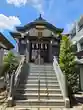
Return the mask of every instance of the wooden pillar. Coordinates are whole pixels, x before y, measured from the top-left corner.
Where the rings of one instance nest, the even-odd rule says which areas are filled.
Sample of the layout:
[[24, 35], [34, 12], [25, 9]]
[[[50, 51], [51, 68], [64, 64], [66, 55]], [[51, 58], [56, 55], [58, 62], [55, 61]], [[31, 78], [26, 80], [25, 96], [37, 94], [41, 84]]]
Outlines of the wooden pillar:
[[30, 40], [29, 45], [29, 61], [31, 61], [32, 53], [32, 46], [31, 48], [32, 44]]
[[52, 62], [52, 58], [53, 60], [52, 55], [52, 41], [50, 41], [49, 46], [49, 62]]
[[30, 53], [29, 55], [30, 51], [30, 44], [29, 40], [27, 40], [26, 49], [26, 60], [27, 64], [29, 61], [29, 57]]

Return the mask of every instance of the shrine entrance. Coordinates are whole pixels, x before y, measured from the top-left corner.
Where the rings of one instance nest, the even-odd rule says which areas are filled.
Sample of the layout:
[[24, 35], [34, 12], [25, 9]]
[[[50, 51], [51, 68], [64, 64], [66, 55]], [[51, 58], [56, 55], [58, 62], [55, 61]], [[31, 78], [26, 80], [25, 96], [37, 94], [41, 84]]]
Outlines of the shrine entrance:
[[[38, 64], [39, 60], [43, 63], [48, 63], [49, 61], [49, 54], [48, 56], [49, 52], [49, 42], [41, 42], [43, 41], [39, 42], [32, 41], [30, 44], [30, 62], [35, 62], [33, 63], [37, 62]], [[40, 56], [40, 60], [39, 58]]]

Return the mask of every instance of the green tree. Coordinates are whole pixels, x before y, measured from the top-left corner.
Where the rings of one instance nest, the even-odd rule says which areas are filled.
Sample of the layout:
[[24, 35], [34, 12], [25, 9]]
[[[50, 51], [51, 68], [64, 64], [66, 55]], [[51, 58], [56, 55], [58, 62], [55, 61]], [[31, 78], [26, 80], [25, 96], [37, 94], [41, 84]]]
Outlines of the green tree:
[[14, 56], [13, 52], [9, 51], [8, 55], [3, 57], [5, 58], [4, 59], [3, 70], [1, 74], [2, 76], [6, 73], [8, 72], [9, 74], [13, 73], [11, 72], [16, 69], [18, 65], [18, 61], [16, 57], [17, 56]]
[[60, 50], [59, 63], [61, 68], [63, 72], [66, 76], [69, 86], [72, 88], [73, 92], [76, 92], [78, 89], [78, 79], [77, 66], [75, 60], [75, 53], [74, 55], [72, 44], [69, 38], [70, 37], [64, 36], [63, 36], [61, 41]]

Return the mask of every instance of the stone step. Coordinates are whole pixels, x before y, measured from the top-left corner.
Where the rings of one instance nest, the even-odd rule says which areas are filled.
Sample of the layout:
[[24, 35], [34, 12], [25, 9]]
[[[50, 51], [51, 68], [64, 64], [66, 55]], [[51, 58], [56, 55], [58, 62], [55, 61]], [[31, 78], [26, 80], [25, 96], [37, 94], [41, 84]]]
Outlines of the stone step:
[[38, 73], [43, 74], [47, 74], [45, 73], [50, 74], [55, 74], [56, 75], [54, 71], [29, 71], [30, 74], [40, 74]]
[[[57, 81], [57, 79], [55, 78], [46, 78], [48, 79], [44, 78], [40, 78], [40, 80], [41, 82], [50, 80], [51, 81]], [[31, 80], [33, 81], [34, 80], [39, 80], [39, 78], [29, 78], [24, 80], [28, 81]], [[20, 83], [22, 80], [21, 78]]]
[[50, 70], [44, 71], [46, 70], [40, 70], [42, 71], [35, 69], [37, 70], [29, 70], [29, 73], [34, 73], [32, 74], [39, 73], [41, 74], [42, 72], [42, 74], [45, 73], [51, 74], [52, 72], [52, 74], [56, 72], [52, 71], [48, 71]]
[[56, 77], [55, 73], [54, 75], [52, 74], [48, 75], [50, 74], [39, 74], [41, 75], [37, 74], [30, 74], [26, 76], [29, 77], [40, 77], [38, 76], [43, 77]]
[[[50, 80], [57, 80], [57, 78], [55, 77], [45, 77], [47, 78], [43, 77], [40, 77], [40, 80], [44, 79], [45, 81], [45, 79]], [[30, 79], [28, 80], [33, 79], [31, 80], [39, 79], [39, 77], [35, 77], [29, 76], [27, 79], [27, 80]]]
[[28, 76], [40, 76], [38, 75], [43, 76], [50, 76], [54, 77], [55, 76], [56, 78], [56, 74], [54, 73], [47, 73], [43, 72], [45, 73], [29, 73]]
[[38, 67], [43, 68], [53, 68], [53, 65], [30, 65], [30, 68], [40, 68]]
[[65, 106], [65, 104], [64, 100], [39, 100], [41, 101], [37, 100], [17, 100], [15, 101], [17, 106], [20, 106], [18, 105], [23, 106], [33, 106], [31, 107], [36, 106], [36, 107], [39, 106], [48, 106], [46, 107], [50, 106], [63, 107]]
[[[36, 80], [32, 81], [34, 80], [23, 80], [25, 81], [21, 81], [20, 84], [24, 83], [23, 84], [29, 83], [27, 84], [37, 84], [38, 82], [38, 80], [34, 81]], [[57, 80], [49, 81], [45, 80], [47, 81], [40, 81], [41, 84], [58, 84], [58, 81]]]
[[[25, 93], [38, 93], [38, 89], [34, 88], [28, 88], [24, 89], [20, 88], [17, 88], [16, 91], [17, 92], [24, 94]], [[44, 88], [46, 89], [40, 89], [40, 93], [47, 93], [47, 92], [52, 94], [56, 93], [55, 94], [59, 93], [57, 94], [61, 94], [61, 90], [59, 89], [48, 89]]]
[[52, 77], [46, 76], [48, 77], [43, 76], [39, 77], [40, 76], [28, 76], [28, 78], [31, 78], [36, 79], [34, 78], [40, 79], [38, 78], [43, 79], [56, 79], [56, 77]]
[[[32, 88], [38, 88], [40, 86], [37, 84], [27, 84], [23, 85], [25, 84], [20, 84], [19, 87], [22, 88], [29, 88], [27, 87]], [[53, 85], [52, 83], [52, 85], [48, 85], [48, 89], [52, 89], [50, 88], [56, 89], [61, 87], [57, 84]], [[42, 84], [41, 83], [40, 88], [46, 88], [46, 85]]]
[[[28, 84], [26, 83], [30, 84], [28, 83], [33, 84], [37, 84], [39, 82], [38, 79], [33, 80], [35, 79], [27, 79], [25, 80], [21, 80], [19, 84]], [[40, 83], [42, 84], [46, 83], [45, 84], [51, 83], [49, 84], [59, 84], [57, 80], [58, 79], [47, 80], [44, 78], [42, 79], [40, 79]]]
[[[29, 99], [27, 100], [32, 99], [38, 99], [38, 93], [32, 93], [34, 94], [30, 93], [27, 93], [23, 94], [19, 93], [15, 93], [15, 99], [24, 100], [25, 100]], [[62, 94], [50, 94], [44, 93], [40, 93], [39, 95], [40, 99], [50, 99], [48, 100], [53, 99], [63, 99], [63, 98]]]
[[[68, 110], [63, 108], [65, 107], [61, 106], [63, 107], [59, 106], [61, 107], [56, 106], [58, 107], [55, 106], [51, 107], [53, 106], [46, 107], [48, 106], [40, 106], [34, 107], [30, 106], [26, 107], [28, 106], [25, 106], [21, 107], [23, 106], [19, 107], [21, 106], [17, 106], [16, 105], [15, 110]], [[77, 110], [77, 109], [76, 108], [76, 110]]]
[[42, 74], [36, 74], [38, 75], [34, 74], [33, 75], [32, 74], [26, 75], [29, 77], [40, 77], [38, 76], [43, 77], [56, 77], [55, 73], [53, 76], [53, 74], [47, 75], [49, 74], [40, 75]]
[[42, 65], [37, 64], [39, 65], [37, 65], [33, 64], [35, 65], [30, 65], [31, 68], [38, 67], [43, 67], [41, 68], [46, 67], [48, 68], [49, 67], [53, 68], [53, 65], [44, 65], [46, 64]]
[[40, 67], [43, 68], [49, 68], [47, 67], [52, 68], [53, 68], [53, 65], [44, 65], [46, 64], [42, 65], [37, 65], [33, 64], [28, 66], [30, 66], [30, 68], [36, 68], [34, 67], [38, 68]]
[[49, 72], [47, 71], [51, 72], [55, 72], [54, 71], [53, 69], [44, 69], [40, 68], [42, 69], [37, 68], [39, 69], [36, 68], [34, 69], [29, 69], [30, 73], [32, 70], [32, 72], [36, 71], [34, 72], [40, 72], [38, 71], [45, 72]]
[[[39, 81], [42, 83], [43, 82], [54, 82], [52, 83], [57, 82], [59, 81], [55, 80], [47, 80], [43, 79]], [[33, 82], [35, 83], [36, 82], [37, 84], [38, 80], [38, 79], [33, 80], [35, 79], [31, 80], [33, 79], [30, 79], [26, 80], [23, 81]]]
[[48, 70], [46, 69], [51, 70], [55, 69], [52, 67], [54, 66], [49, 67], [51, 66], [47, 66], [39, 67], [41, 66], [35, 67], [37, 66], [33, 67], [30, 67], [30, 69], [43, 69]]
[[0, 100], [4, 99], [6, 96], [4, 95], [5, 96], [0, 96]]
[[[40, 86], [49, 86], [47, 87], [52, 86], [58, 86], [60, 85], [56, 83], [52, 84], [48, 83], [49, 84], [44, 83], [40, 83]], [[28, 83], [24, 84], [18, 84], [21, 86], [36, 86], [34, 87], [39, 86], [39, 83], [32, 84]]]
[[39, 74], [31, 74], [30, 72], [29, 76], [35, 76], [33, 77], [41, 75], [39, 76], [41, 77], [47, 76], [50, 77], [56, 77], [56, 74], [46, 74], [48, 73], [41, 74], [37, 73]]

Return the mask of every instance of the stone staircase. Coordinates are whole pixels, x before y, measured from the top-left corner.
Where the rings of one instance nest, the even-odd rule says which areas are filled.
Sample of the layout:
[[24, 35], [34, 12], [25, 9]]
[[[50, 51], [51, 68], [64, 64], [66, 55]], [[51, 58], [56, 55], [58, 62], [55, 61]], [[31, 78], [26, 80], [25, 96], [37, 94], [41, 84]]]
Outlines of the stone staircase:
[[19, 84], [16, 89], [14, 94], [15, 98], [15, 102], [17, 106], [29, 106], [36, 107], [34, 106], [38, 107], [36, 106], [48, 107], [52, 106], [57, 107], [65, 107], [65, 102], [61, 91], [60, 86], [57, 79], [55, 72], [54, 72], [52, 64], [37, 65], [35, 64], [25, 64], [21, 72]]

